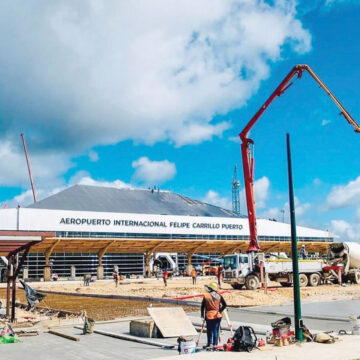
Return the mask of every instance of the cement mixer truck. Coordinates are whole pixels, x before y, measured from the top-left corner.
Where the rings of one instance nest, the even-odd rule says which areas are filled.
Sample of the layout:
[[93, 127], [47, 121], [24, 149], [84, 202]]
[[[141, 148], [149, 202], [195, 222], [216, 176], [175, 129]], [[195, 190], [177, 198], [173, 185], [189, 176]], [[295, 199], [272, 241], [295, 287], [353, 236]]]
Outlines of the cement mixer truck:
[[329, 263], [333, 266], [338, 265], [342, 266], [342, 272], [343, 282], [349, 282], [353, 283], [360, 284], [360, 244], [352, 242], [344, 242], [342, 243], [335, 243], [331, 244], [330, 249], [330, 255], [331, 255]]
[[[299, 278], [301, 287], [309, 286], [317, 286], [323, 283], [337, 283], [339, 280], [339, 273], [337, 269], [341, 268], [342, 282], [348, 282], [360, 284], [360, 243], [332, 243], [330, 246], [330, 255], [329, 259], [299, 260]], [[249, 254], [233, 254], [224, 257], [223, 281], [229, 284], [235, 289], [241, 289], [244, 285], [247, 290], [253, 290], [258, 288], [260, 284], [260, 267], [257, 262], [251, 269], [249, 262]], [[263, 253], [259, 253], [258, 258], [263, 262], [265, 271], [269, 280], [279, 282], [283, 287], [291, 286], [293, 281], [292, 276], [292, 263], [291, 258], [266, 259]]]

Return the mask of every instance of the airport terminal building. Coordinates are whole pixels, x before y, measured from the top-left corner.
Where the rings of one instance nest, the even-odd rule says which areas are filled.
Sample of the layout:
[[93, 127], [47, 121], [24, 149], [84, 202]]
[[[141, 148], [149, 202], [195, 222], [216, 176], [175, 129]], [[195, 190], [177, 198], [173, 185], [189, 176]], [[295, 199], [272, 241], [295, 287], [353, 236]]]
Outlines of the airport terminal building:
[[[24, 208], [0, 210], [0, 230], [35, 231], [54, 232], [54, 238], [49, 240], [48, 247], [31, 250], [25, 264], [29, 273], [29, 278], [42, 278], [45, 266], [49, 267], [52, 273], [67, 277], [73, 276], [75, 270], [78, 277], [89, 273], [95, 275], [100, 265], [103, 269], [103, 276], [111, 276], [115, 265], [121, 274], [144, 274], [150, 258], [148, 255], [163, 251], [170, 244], [175, 244], [170, 249], [175, 265], [182, 269], [191, 260], [193, 264], [205, 261], [197, 254], [220, 254], [222, 250], [217, 251], [216, 243], [222, 246], [227, 242], [233, 245], [226, 247], [226, 251], [243, 249], [236, 246], [249, 240], [249, 232], [248, 219], [231, 211], [167, 191], [136, 189], [127, 189], [82, 185], [76, 185]], [[290, 228], [289, 224], [259, 218], [257, 224], [259, 242], [282, 242], [290, 240]], [[326, 242], [333, 241], [333, 233], [304, 227], [297, 227], [298, 240], [308, 242]], [[181, 244], [196, 244], [186, 255]]]

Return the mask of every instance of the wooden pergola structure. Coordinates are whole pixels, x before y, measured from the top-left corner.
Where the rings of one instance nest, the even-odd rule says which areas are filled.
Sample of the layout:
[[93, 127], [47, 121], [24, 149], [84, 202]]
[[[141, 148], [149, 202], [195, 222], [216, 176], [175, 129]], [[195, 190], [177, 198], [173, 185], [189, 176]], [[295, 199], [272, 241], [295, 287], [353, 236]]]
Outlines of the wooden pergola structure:
[[[0, 231], [0, 256], [5, 256], [7, 259], [7, 273], [6, 308], [6, 317], [10, 317], [10, 297], [11, 299], [11, 321], [13, 322], [15, 319], [16, 284], [16, 279], [22, 268], [31, 247], [39, 243], [45, 238], [54, 236], [56, 234], [52, 232], [13, 231]], [[17, 256], [21, 253], [21, 257]]]
[[[203, 252], [210, 253], [219, 253], [221, 256], [238, 252], [247, 252], [249, 240], [230, 240], [192, 239], [179, 239], [173, 238], [169, 239], [133, 238], [74, 238], [56, 237], [55, 232], [28, 231], [0, 231], [0, 256], [5, 256], [8, 262], [7, 269], [6, 314], [9, 318], [11, 305], [11, 321], [15, 321], [16, 280], [29, 253], [43, 253], [45, 257], [44, 280], [50, 280], [51, 274], [49, 261], [52, 253], [77, 253], [84, 252], [98, 254], [98, 264], [97, 275], [99, 279], [103, 278], [104, 270], [102, 264], [102, 258], [107, 253], [136, 253], [145, 255], [145, 274], [150, 274], [150, 257], [157, 252], [172, 252], [187, 254], [188, 268], [192, 267], [191, 259], [194, 254]], [[260, 247], [263, 252], [291, 252], [291, 241], [259, 241]], [[316, 252], [323, 254], [328, 253], [331, 242], [320, 242], [298, 241], [299, 249], [304, 243], [308, 252]]]
[[[98, 265], [97, 274], [99, 279], [103, 278], [103, 273], [102, 258], [107, 253], [113, 254], [118, 253], [139, 253], [145, 255], [145, 274], [150, 274], [150, 259], [152, 255], [158, 252], [170, 252], [183, 253], [187, 255], [187, 261], [188, 271], [192, 266], [191, 259], [194, 254], [203, 252], [210, 253], [219, 253], [223, 255], [239, 252], [246, 252], [248, 248], [249, 240], [228, 240], [194, 239], [151, 239], [129, 238], [69, 238], [49, 237], [31, 247], [31, 252], [41, 253], [45, 253], [45, 259], [44, 280], [50, 280], [50, 269], [49, 262], [51, 254], [56, 252], [67, 253], [85, 252], [90, 253], [97, 254], [98, 258]], [[263, 252], [282, 252], [291, 253], [291, 241], [259, 241], [260, 247]], [[298, 241], [299, 250], [304, 243], [308, 252], [318, 252], [323, 255], [328, 252], [330, 243], [326, 242], [320, 242]]]

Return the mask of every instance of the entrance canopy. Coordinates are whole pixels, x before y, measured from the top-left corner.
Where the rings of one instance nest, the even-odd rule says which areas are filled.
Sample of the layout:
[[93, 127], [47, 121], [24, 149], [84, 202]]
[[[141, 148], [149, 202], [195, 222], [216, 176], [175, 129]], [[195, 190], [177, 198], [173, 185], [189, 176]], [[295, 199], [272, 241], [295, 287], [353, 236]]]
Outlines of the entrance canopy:
[[0, 256], [5, 256], [7, 257], [13, 255], [41, 242], [45, 237], [50, 237], [56, 234], [52, 232], [45, 232], [23, 231], [0, 231]]
[[[57, 252], [64, 253], [78, 253], [85, 252], [98, 254], [101, 253], [149, 253], [160, 252], [193, 253], [211, 253], [230, 254], [236, 252], [246, 252], [248, 247], [249, 241], [243, 240], [206, 240], [162, 239], [100, 238], [71, 238], [49, 237], [31, 246], [31, 252], [47, 253], [49, 250], [53, 253]], [[291, 252], [291, 241], [260, 241], [260, 247], [263, 252]], [[300, 241], [298, 244], [299, 248], [304, 244], [307, 252], [318, 252], [322, 254], [328, 252], [331, 242], [304, 242]]]

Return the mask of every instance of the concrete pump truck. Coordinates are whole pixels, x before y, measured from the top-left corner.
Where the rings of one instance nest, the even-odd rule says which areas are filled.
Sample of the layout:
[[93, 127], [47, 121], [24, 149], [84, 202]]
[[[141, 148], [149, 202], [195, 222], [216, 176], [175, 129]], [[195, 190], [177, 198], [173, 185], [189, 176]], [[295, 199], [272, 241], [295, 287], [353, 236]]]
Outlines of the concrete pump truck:
[[[257, 235], [255, 203], [254, 186], [254, 160], [253, 151], [254, 141], [247, 137], [250, 131], [275, 98], [282, 95], [293, 84], [291, 81], [296, 75], [299, 80], [306, 70], [311, 76], [333, 101], [340, 110], [340, 114], [344, 116], [347, 122], [354, 127], [356, 133], [360, 133], [360, 127], [349, 113], [308, 65], [296, 65], [292, 69], [252, 118], [239, 135], [241, 140], [241, 149], [244, 177], [245, 189], [250, 235], [250, 239], [247, 254], [237, 254], [225, 256], [224, 261], [224, 282], [231, 284], [233, 288], [238, 289], [244, 286], [248, 289], [255, 289], [259, 287], [264, 270], [270, 279], [279, 281], [283, 286], [291, 286], [292, 282], [292, 263], [288, 260], [272, 262], [266, 260], [259, 246]], [[306, 261], [299, 261], [300, 283], [303, 287], [310, 283], [313, 287], [320, 283], [323, 268], [326, 264], [322, 260], [312, 262]]]

